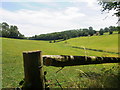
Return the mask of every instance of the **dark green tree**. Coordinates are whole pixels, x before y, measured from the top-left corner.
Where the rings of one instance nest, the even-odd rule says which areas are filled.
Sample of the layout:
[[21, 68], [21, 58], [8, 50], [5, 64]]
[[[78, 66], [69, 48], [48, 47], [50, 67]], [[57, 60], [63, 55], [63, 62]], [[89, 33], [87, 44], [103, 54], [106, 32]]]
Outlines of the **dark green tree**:
[[3, 22], [2, 25], [2, 36], [5, 37], [9, 37], [9, 33], [10, 35], [9, 30], [9, 25], [5, 22]]
[[101, 28], [99, 32], [100, 35], [103, 35], [104, 34], [104, 30]]
[[89, 35], [92, 36], [95, 34], [95, 30], [93, 30], [93, 27], [89, 27]]
[[114, 26], [110, 26], [109, 29], [111, 31], [116, 31], [118, 29]]
[[18, 39], [27, 39], [23, 34], [19, 33], [18, 35]]
[[19, 36], [19, 32], [17, 26], [15, 26], [11, 25], [9, 30], [10, 32], [10, 33], [9, 37], [13, 38], [17, 38]]
[[109, 34], [113, 34], [113, 30], [114, 31], [117, 29], [113, 26], [110, 26], [109, 29]]
[[111, 30], [110, 29], [109, 34], [113, 34], [113, 31]]
[[2, 24], [0, 22], [0, 37], [2, 37]]
[[[17, 38], [21, 39], [25, 38], [24, 35], [23, 35], [18, 31], [18, 27], [14, 25], [13, 27], [13, 25], [9, 25], [5, 22], [4, 21], [1, 25], [0, 23], [1, 26], [0, 27], [2, 27], [2, 29], [0, 31], [1, 32], [0, 36], [10, 38]], [[2, 34], [2, 35], [1, 36], [1, 34]]]
[[115, 27], [117, 28], [118, 34], [120, 34], [120, 26]]
[[89, 30], [85, 28], [84, 30], [83, 28], [83, 36], [88, 36], [89, 34]]
[[92, 31], [93, 29], [94, 28], [90, 26], [89, 29], [90, 30]]
[[105, 27], [104, 30], [104, 32], [109, 32], [109, 28], [107, 27]]

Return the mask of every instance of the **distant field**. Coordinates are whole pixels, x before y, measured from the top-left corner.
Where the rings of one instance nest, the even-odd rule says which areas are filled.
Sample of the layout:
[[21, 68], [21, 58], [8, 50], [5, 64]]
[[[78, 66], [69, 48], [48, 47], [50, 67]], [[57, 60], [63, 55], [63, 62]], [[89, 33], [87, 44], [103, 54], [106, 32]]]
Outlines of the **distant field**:
[[[111, 35], [96, 36], [88, 37], [82, 37], [70, 39], [66, 41], [64, 41], [57, 43], [49, 43], [48, 41], [44, 41], [26, 40], [11, 39], [5, 38], [0, 38], [0, 40], [2, 39], [2, 78], [3, 87], [9, 88], [13, 87], [17, 87], [19, 82], [20, 81], [22, 80], [24, 76], [23, 71], [23, 61], [22, 52], [24, 51], [39, 50], [43, 51], [43, 54], [46, 55], [74, 55], [81, 56], [79, 55], [97, 56], [118, 56], [118, 54], [115, 54], [99, 52], [88, 50], [84, 50], [70, 47], [73, 46], [75, 46], [89, 48], [101, 49], [102, 50], [114, 52], [118, 52], [118, 34], [115, 34]], [[112, 67], [113, 66], [117, 66], [117, 64], [103, 64], [99, 65], [91, 65], [83, 66], [67, 67], [61, 72], [59, 73], [57, 77], [62, 78], [60, 81], [65, 80], [67, 80], [67, 77], [70, 76], [71, 80], [75, 81], [74, 80], [76, 76], [80, 73], [76, 71], [77, 70], [82, 70], [87, 72], [89, 69], [89, 71], [93, 70], [96, 72], [100, 72], [99, 69], [100, 71], [103, 67], [108, 68]], [[48, 71], [47, 79], [50, 80], [55, 78], [55, 76], [53, 75], [55, 71], [56, 71], [60, 68], [50, 67], [44, 67], [44, 69]], [[62, 77], [61, 73], [65, 75], [66, 77]], [[51, 83], [55, 83], [54, 79]], [[74, 70], [72, 69], [75, 69], [75, 74], [74, 75]], [[53, 87], [56, 87], [54, 84]], [[85, 87], [84, 85], [81, 87]], [[68, 74], [67, 71], [68, 71], [69, 71]], [[70, 75], [69, 72], [71, 73]], [[65, 85], [64, 87], [66, 87]]]
[[118, 34], [115, 34], [111, 35], [106, 35], [98, 36], [84, 37], [75, 38], [67, 40], [68, 46], [76, 46], [88, 48], [97, 49], [108, 51], [114, 52], [118, 52]]

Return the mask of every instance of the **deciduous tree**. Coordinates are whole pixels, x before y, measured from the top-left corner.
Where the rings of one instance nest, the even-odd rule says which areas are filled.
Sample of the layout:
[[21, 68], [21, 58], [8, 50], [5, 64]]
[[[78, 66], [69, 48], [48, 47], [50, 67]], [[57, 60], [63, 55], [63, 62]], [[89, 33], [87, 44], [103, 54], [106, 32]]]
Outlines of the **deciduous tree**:
[[[117, 17], [119, 17], [118, 22], [120, 22], [120, 0], [98, 0], [99, 1], [99, 3], [102, 6], [102, 12], [104, 12], [104, 11], [108, 11], [108, 12], [112, 10], [116, 11], [113, 13], [113, 15], [117, 16]], [[119, 24], [119, 23], [118, 23]]]

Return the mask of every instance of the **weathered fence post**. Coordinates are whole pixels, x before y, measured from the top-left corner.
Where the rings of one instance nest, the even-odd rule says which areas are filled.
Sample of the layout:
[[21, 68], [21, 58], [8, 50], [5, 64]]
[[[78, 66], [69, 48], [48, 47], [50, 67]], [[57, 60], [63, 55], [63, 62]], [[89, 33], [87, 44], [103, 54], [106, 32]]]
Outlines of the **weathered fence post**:
[[40, 51], [24, 51], [23, 54], [24, 63], [24, 67], [25, 81], [25, 85], [23, 87], [24, 89], [31, 88], [40, 88], [38, 89], [43, 90], [45, 88], [44, 85], [44, 78], [42, 69], [43, 63], [42, 56], [42, 52]]

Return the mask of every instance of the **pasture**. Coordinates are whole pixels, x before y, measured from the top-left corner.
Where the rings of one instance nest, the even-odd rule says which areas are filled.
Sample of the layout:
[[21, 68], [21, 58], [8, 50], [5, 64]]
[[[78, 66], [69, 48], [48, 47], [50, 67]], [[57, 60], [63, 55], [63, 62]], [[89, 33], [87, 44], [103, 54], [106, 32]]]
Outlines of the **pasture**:
[[[90, 37], [83, 37], [73, 38], [65, 41], [54, 43], [49, 43], [49, 41], [45, 41], [27, 40], [10, 39], [6, 38], [0, 38], [1, 41], [2, 39], [2, 87], [5, 88], [10, 88], [19, 87], [19, 82], [24, 78], [23, 59], [22, 52], [25, 51], [37, 50], [41, 50], [43, 55], [65, 55], [88, 56], [102, 56], [115, 57], [119, 55], [114, 53], [100, 52], [90, 50], [74, 48], [71, 47], [74, 46], [87, 48], [98, 49], [106, 51], [114, 52], [118, 52], [118, 34], [113, 34], [111, 35], [94, 36]], [[65, 67], [65, 68], [57, 73], [55, 72], [60, 69], [59, 67], [55, 68], [57, 67], [47, 66], [49, 67], [44, 66], [44, 70], [47, 71], [46, 79], [48, 80], [47, 82], [51, 88], [60, 88], [60, 84], [63, 88], [71, 87], [72, 88], [85, 88], [104, 87], [102, 88], [108, 87], [106, 88], [115, 87], [119, 87], [117, 86], [118, 80], [118, 72], [119, 68], [118, 64], [102, 64], [98, 65], [91, 65], [73, 66]], [[59, 82], [58, 84], [56, 81], [57, 79]], [[112, 83], [115, 82], [114, 84]]]

